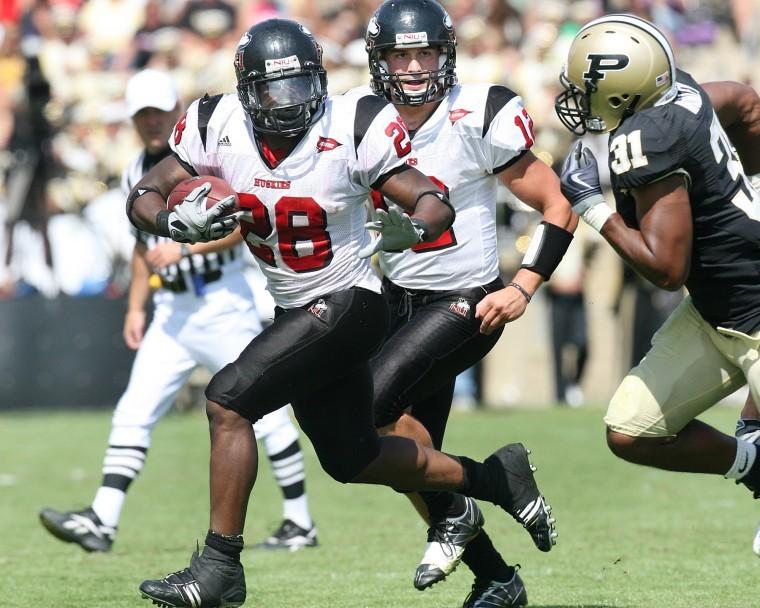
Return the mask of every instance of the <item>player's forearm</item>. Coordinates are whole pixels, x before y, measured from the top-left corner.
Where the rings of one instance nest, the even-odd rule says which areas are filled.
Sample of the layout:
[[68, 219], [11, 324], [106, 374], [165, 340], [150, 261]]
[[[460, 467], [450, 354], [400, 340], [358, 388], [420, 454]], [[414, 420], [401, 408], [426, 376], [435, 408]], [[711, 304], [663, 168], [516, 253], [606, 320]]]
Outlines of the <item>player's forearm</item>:
[[150, 296], [150, 287], [149, 282], [150, 274], [150, 270], [144, 258], [137, 251], [132, 257], [131, 271], [132, 275], [128, 293], [128, 312], [143, 311]]
[[455, 217], [453, 209], [448, 202], [448, 198], [444, 203], [439, 197], [429, 194], [427, 194], [419, 199], [415, 208], [412, 218], [423, 222], [427, 229], [425, 241], [431, 241], [436, 239], [452, 225]]
[[127, 213], [131, 223], [139, 229], [152, 234], [159, 234], [157, 219], [159, 212], [166, 210], [165, 196], [155, 191], [146, 191], [139, 183], [129, 194], [127, 206]]
[[159, 221], [159, 214], [166, 215], [166, 201], [173, 188], [181, 181], [191, 176], [186, 170], [174, 157], [170, 156], [161, 161], [148, 172], [135, 186], [130, 193], [127, 200], [127, 215], [133, 225], [146, 232], [168, 236], [168, 228]]
[[643, 277], [660, 288], [673, 291], [680, 289], [684, 284], [688, 275], [689, 265], [688, 260], [680, 260], [678, 256], [658, 251], [657, 237], [651, 237], [647, 240], [641, 231], [627, 227], [621, 215], [614, 213], [606, 221], [601, 231], [602, 236], [607, 240], [624, 261]]

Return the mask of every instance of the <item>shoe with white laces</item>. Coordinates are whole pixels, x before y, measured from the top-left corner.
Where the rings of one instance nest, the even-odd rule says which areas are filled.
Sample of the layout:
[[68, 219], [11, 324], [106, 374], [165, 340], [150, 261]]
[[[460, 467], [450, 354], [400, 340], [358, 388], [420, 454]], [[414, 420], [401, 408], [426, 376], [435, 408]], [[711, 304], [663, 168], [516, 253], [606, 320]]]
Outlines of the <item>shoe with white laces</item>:
[[61, 512], [51, 508], [45, 508], [38, 514], [42, 524], [53, 536], [65, 542], [76, 543], [88, 552], [107, 552], [111, 550], [115, 534], [116, 528], [104, 525], [90, 506], [79, 511]]
[[530, 453], [521, 443], [513, 443], [502, 447], [484, 461], [484, 465], [494, 470], [501, 470], [494, 478], [503, 480], [500, 490], [501, 498], [495, 503], [500, 506], [527, 530], [537, 548], [544, 552], [549, 552], [556, 543], [557, 533], [555, 527], [556, 520], [551, 515], [552, 510], [540, 493], [533, 474], [536, 469], [527, 458]]
[[145, 580], [139, 588], [143, 598], [151, 600], [154, 604], [163, 608], [236, 608], [244, 604], [246, 597], [246, 586], [243, 566], [238, 560], [228, 556], [206, 545], [202, 554], [196, 549], [191, 558], [190, 566], [167, 576], [160, 580]]
[[306, 547], [314, 547], [318, 546], [317, 533], [317, 528], [313, 525], [309, 530], [301, 527], [289, 519], [285, 519], [274, 533], [262, 542], [253, 546], [257, 549], [273, 549], [286, 550], [293, 552]]
[[472, 498], [465, 497], [465, 511], [457, 516], [447, 518], [431, 523], [428, 533], [428, 540], [424, 554], [415, 574], [414, 585], [416, 589], [423, 590], [442, 580], [454, 571], [460, 562], [466, 546], [481, 530], [484, 523], [484, 518], [480, 509], [477, 504]]
[[476, 579], [469, 594], [463, 604], [462, 608], [518, 608], [526, 606], [528, 602], [527, 593], [523, 582], [517, 572], [518, 566], [515, 570], [513, 577], [508, 582], [503, 582], [488, 580], [483, 581]]

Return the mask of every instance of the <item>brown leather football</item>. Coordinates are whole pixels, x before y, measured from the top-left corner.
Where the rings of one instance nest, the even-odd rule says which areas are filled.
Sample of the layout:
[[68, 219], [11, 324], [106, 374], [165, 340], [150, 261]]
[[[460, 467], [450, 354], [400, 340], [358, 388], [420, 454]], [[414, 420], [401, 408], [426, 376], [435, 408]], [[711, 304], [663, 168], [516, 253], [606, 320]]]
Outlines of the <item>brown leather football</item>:
[[237, 194], [227, 181], [219, 177], [206, 175], [201, 175], [190, 178], [179, 183], [171, 192], [167, 200], [167, 208], [171, 211], [175, 206], [183, 201], [188, 194], [198, 187], [207, 182], [211, 184], [211, 189], [207, 196], [206, 208], [210, 208], [219, 201], [230, 195], [235, 195], [235, 205], [226, 211], [224, 215], [227, 215], [237, 210], [239, 203]]

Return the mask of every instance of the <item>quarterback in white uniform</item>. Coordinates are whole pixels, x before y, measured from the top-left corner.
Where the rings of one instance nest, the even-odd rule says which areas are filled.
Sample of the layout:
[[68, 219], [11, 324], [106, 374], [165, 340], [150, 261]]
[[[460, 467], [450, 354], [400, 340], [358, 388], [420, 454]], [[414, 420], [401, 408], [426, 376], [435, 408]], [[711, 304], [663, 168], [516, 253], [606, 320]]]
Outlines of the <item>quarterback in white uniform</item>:
[[[239, 194], [242, 209], [241, 226], [247, 243], [265, 274], [277, 307], [275, 321], [245, 348], [239, 357], [215, 375], [206, 390], [211, 436], [211, 518], [202, 554], [194, 554], [189, 567], [158, 580], [145, 580], [139, 588], [145, 599], [177, 607], [240, 606], [246, 598], [245, 576], [240, 562], [247, 501], [256, 478], [256, 443], [249, 423], [290, 401], [300, 426], [310, 438], [324, 471], [342, 483], [368, 483], [415, 489], [445, 488], [492, 501], [510, 513], [519, 508], [511, 481], [518, 472], [512, 455], [498, 451], [484, 462], [450, 456], [402, 437], [379, 438], [373, 423], [370, 359], [385, 338], [388, 320], [386, 304], [367, 258], [378, 250], [399, 250], [438, 238], [452, 223], [455, 215], [445, 194], [423, 175], [404, 162], [411, 152], [408, 132], [393, 106], [375, 95], [328, 98], [320, 46], [306, 28], [290, 20], [270, 19], [251, 27], [241, 40], [235, 56], [238, 96], [207, 97], [194, 104], [174, 129], [174, 155], [157, 164], [133, 189], [127, 204], [131, 221], [142, 229], [186, 242], [213, 241], [234, 229], [239, 215], [228, 215], [234, 196], [206, 208], [206, 186], [200, 186], [170, 212], [163, 202], [175, 184], [195, 173], [214, 174], [227, 180]], [[365, 229], [365, 202], [372, 187], [395, 200], [403, 211], [380, 212], [369, 227], [380, 234], [372, 243]]]
[[[455, 71], [456, 41], [453, 24], [445, 9], [434, 0], [389, 0], [379, 7], [368, 24], [366, 39], [373, 92], [393, 103], [409, 128], [414, 148], [407, 161], [444, 189], [457, 214], [454, 223], [440, 238], [400, 252], [380, 252], [379, 259], [391, 316], [390, 336], [371, 364], [374, 380], [376, 425], [382, 434], [408, 436], [441, 449], [457, 375], [487, 355], [501, 334], [505, 323], [519, 319], [540, 283], [549, 277], [569, 245], [577, 221], [561, 191], [557, 175], [529, 151], [534, 142], [533, 123], [519, 95], [505, 87], [489, 83], [458, 85]], [[429, 525], [427, 548], [415, 574], [414, 586], [422, 591], [446, 577], [463, 560], [477, 577], [464, 607], [523, 606], [528, 598], [516, 569], [505, 563], [482, 528], [483, 518], [476, 501], [451, 492], [438, 491], [409, 495], [419, 511], [427, 514]], [[499, 181], [544, 217], [521, 267], [506, 288], [499, 275], [495, 215], [496, 192]], [[523, 444], [511, 444], [510, 449], [523, 461], [524, 489], [530, 507], [514, 517], [527, 529], [538, 549], [549, 552], [555, 540], [554, 520], [536, 485]], [[373, 197], [375, 209], [393, 208], [393, 202], [377, 192]]]
[[[59, 539], [76, 543], [89, 551], [110, 551], [128, 488], [143, 469], [154, 426], [169, 409], [196, 366], [202, 365], [214, 373], [236, 357], [262, 329], [252, 293], [243, 271], [244, 250], [238, 232], [214, 243], [181, 246], [170, 239], [138, 231], [132, 262], [132, 276], [123, 335], [128, 346], [137, 351], [127, 388], [116, 407], [103, 465], [103, 480], [91, 506], [81, 511], [63, 513], [45, 508], [40, 515], [42, 523]], [[258, 439], [262, 441], [284, 496], [283, 524], [262, 546], [295, 549], [316, 544], [316, 530], [311, 519], [304, 489], [303, 459], [296, 430], [285, 407], [260, 418], [253, 427]], [[126, 196], [147, 170], [171, 153], [166, 141], [182, 110], [172, 80], [162, 72], [147, 69], [131, 78], [127, 87], [127, 104], [145, 148], [123, 172], [122, 187]], [[147, 331], [145, 307], [150, 296], [149, 279], [152, 270], [161, 283], [153, 294], [154, 314]]]

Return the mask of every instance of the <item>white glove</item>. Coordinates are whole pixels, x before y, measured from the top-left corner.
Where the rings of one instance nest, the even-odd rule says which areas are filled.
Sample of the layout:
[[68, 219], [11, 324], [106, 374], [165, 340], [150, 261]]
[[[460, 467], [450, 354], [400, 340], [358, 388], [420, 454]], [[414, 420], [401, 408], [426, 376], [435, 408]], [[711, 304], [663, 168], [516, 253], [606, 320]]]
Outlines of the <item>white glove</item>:
[[207, 195], [211, 188], [211, 184], [207, 182], [193, 189], [180, 204], [176, 205], [170, 213], [168, 219], [168, 225], [170, 236], [173, 240], [182, 243], [206, 242], [222, 238], [234, 231], [238, 224], [240, 213], [231, 214], [221, 217], [226, 211], [235, 205], [235, 195], [231, 195], [219, 201], [210, 209], [206, 209]]
[[366, 229], [378, 232], [379, 236], [359, 251], [359, 258], [367, 258], [379, 251], [398, 251], [406, 249], [422, 241], [426, 230], [413, 220], [406, 213], [400, 212], [392, 206], [388, 212], [381, 209], [376, 211], [376, 220], [365, 224]]

